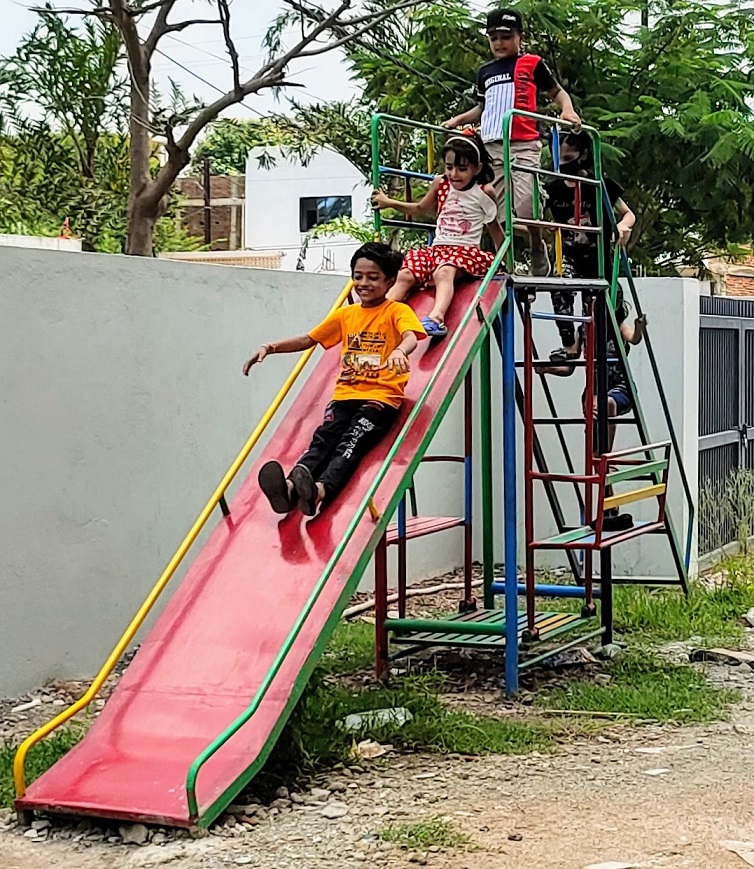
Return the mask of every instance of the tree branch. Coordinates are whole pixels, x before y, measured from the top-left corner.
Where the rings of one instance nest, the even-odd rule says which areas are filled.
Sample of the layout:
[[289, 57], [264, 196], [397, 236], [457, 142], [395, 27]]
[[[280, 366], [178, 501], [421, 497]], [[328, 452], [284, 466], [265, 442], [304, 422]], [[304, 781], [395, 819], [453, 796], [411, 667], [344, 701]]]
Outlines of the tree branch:
[[112, 16], [109, 10], [103, 7], [97, 7], [90, 9], [64, 8], [61, 9], [49, 7], [29, 7], [30, 11], [40, 15], [48, 14], [63, 15], [76, 15], [84, 17], [92, 16], [109, 21], [113, 20]]
[[230, 27], [230, 12], [228, 4], [228, 0], [217, 0], [220, 22], [222, 25], [225, 42], [231, 61], [233, 71], [234, 93], [240, 93], [241, 87], [239, 61], [239, 56], [232, 38]]
[[153, 8], [160, 8], [152, 28], [144, 43], [148, 56], [151, 56], [160, 39], [166, 34], [168, 26], [167, 20], [175, 4], [176, 0], [162, 0], [162, 2], [153, 6]]
[[[391, 12], [387, 12], [371, 19], [369, 23], [363, 25], [361, 28], [319, 48], [301, 52], [296, 56], [301, 57], [311, 57], [331, 51], [350, 42], [358, 40], [359, 37], [371, 29], [375, 25], [380, 23], [392, 14], [392, 9]], [[403, 4], [403, 7], [410, 5], [415, 5], [424, 0], [412, 0], [412, 3]]]

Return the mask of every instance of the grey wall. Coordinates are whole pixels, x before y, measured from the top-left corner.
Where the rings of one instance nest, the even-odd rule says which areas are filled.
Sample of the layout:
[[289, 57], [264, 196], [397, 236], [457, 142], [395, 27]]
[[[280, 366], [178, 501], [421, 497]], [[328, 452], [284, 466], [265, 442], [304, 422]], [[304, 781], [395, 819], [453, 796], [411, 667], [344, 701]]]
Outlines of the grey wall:
[[342, 278], [93, 255], [0, 248], [0, 321], [4, 328], [0, 349], [1, 391], [0, 546], [0, 695], [22, 690], [49, 678], [87, 674], [100, 665], [174, 551], [294, 363], [292, 356], [270, 359], [253, 379], [244, 379], [240, 370], [244, 357], [263, 340], [301, 332], [327, 310], [342, 286]]
[[[50, 678], [89, 675], [99, 667], [291, 369], [294, 357], [273, 357], [247, 381], [239, 371], [244, 358], [260, 341], [302, 332], [324, 315], [341, 288], [342, 278], [111, 256], [0, 248], [0, 319], [5, 337], [0, 346], [0, 447], [2, 451], [0, 525], [0, 696], [18, 693]], [[698, 284], [684, 281], [646, 281], [642, 292], [684, 441], [695, 445]], [[463, 474], [458, 466], [421, 467], [417, 480], [420, 511], [432, 515], [461, 515]], [[457, 529], [410, 545], [409, 560], [411, 579], [449, 570], [461, 562], [462, 534]], [[461, 452], [462, 409], [458, 399], [433, 444], [432, 453]], [[643, 543], [626, 548], [621, 567], [636, 572], [667, 571], [660, 552], [646, 552]], [[575, 378], [556, 385], [560, 412], [578, 412], [581, 386]], [[641, 348], [632, 352], [642, 393], [651, 394]], [[553, 323], [538, 324], [541, 350], [556, 346], [557, 334]], [[495, 443], [500, 443], [500, 407], [495, 398]], [[499, 368], [494, 366], [494, 396], [499, 396]], [[547, 529], [547, 509], [539, 511], [540, 528]], [[499, 449], [494, 474], [500, 479]]]

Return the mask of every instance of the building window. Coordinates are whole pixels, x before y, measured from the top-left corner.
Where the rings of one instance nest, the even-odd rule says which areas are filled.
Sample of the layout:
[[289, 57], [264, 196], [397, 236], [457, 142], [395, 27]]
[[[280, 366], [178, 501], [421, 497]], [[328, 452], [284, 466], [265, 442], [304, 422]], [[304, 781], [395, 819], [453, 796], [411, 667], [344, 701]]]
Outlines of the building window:
[[331, 196], [329, 197], [305, 197], [300, 199], [300, 232], [306, 232], [320, 224], [328, 222], [338, 217], [352, 217], [352, 196]]

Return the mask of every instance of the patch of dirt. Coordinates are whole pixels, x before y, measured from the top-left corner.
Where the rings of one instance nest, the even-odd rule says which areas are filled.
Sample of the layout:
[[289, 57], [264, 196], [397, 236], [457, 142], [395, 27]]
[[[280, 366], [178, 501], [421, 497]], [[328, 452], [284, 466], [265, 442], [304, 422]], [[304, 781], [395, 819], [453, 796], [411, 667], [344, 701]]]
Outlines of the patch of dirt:
[[[150, 831], [143, 846], [125, 845], [118, 825], [52, 823], [30, 838], [17, 828], [10, 813], [0, 813], [0, 868], [5, 869], [136, 869], [167, 866], [179, 869], [220, 869], [245, 865], [259, 869], [353, 869], [367, 865], [403, 869], [424, 865], [438, 869], [583, 869], [593, 864], [614, 862], [650, 869], [746, 869], [744, 861], [721, 845], [724, 840], [754, 841], [754, 668], [712, 662], [704, 669], [712, 683], [739, 690], [743, 698], [727, 720], [704, 726], [629, 724], [598, 730], [593, 736], [573, 738], [551, 754], [477, 758], [391, 755], [333, 773], [300, 794], [281, 789], [269, 806], [250, 800], [219, 820], [208, 837], [195, 840], [160, 829]], [[505, 715], [517, 708], [499, 695], [500, 660], [493, 656], [446, 652], [439, 663], [448, 674], [449, 700], [468, 709]], [[470, 848], [409, 852], [380, 840], [379, 832], [390, 824], [420, 823], [442, 815], [472, 840]], [[560, 671], [541, 671], [530, 679], [550, 681], [564, 678]], [[430, 614], [442, 607], [433, 600], [422, 604]], [[685, 652], [676, 644], [667, 652], [680, 660]], [[30, 718], [39, 712], [39, 705], [23, 714]], [[48, 713], [53, 700], [41, 704]]]

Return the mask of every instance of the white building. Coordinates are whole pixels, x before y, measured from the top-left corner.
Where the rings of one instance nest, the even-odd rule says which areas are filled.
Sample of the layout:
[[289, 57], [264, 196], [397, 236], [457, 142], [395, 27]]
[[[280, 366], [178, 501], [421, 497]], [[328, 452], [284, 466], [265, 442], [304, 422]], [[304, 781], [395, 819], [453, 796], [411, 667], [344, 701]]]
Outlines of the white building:
[[[246, 172], [245, 245], [255, 251], [273, 250], [282, 252], [281, 270], [296, 271], [307, 231], [338, 216], [348, 216], [359, 222], [369, 219], [371, 212], [369, 202], [371, 186], [358, 169], [343, 156], [328, 149], [320, 150], [306, 166], [285, 158], [279, 148], [264, 149], [274, 160], [274, 167], [262, 168], [258, 159], [262, 149], [254, 149], [248, 154]], [[359, 245], [351, 236], [338, 235], [310, 241], [304, 257], [304, 270], [308, 272], [327, 272], [348, 274], [351, 255]]]

